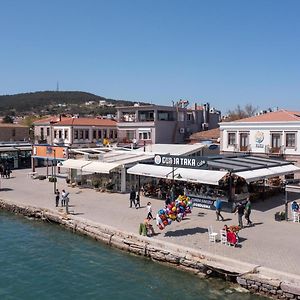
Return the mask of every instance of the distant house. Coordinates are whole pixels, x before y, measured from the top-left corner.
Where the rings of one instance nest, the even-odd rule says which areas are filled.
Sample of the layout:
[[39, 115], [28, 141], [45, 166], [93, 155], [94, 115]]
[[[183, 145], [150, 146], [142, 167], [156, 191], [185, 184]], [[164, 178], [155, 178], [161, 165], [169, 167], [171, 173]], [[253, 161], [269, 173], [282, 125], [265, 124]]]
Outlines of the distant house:
[[122, 144], [131, 143], [135, 143], [139, 145], [150, 144], [182, 143], [186, 142], [192, 133], [218, 127], [218, 123], [220, 120], [220, 113], [214, 109], [210, 109], [209, 104], [205, 104], [202, 106], [196, 106], [193, 108], [188, 108], [180, 104], [172, 106], [150, 105], [140, 105], [121, 107], [117, 107], [118, 142]]
[[220, 122], [221, 138], [220, 147], [222, 153], [250, 153], [257, 154], [269, 157], [277, 157], [284, 158], [287, 160], [297, 161], [297, 165], [300, 166], [300, 112], [282, 110], [284, 109], [273, 112], [269, 112], [255, 116], [230, 122]]
[[215, 143], [219, 143], [220, 141], [220, 130], [219, 128], [215, 128], [209, 130], [197, 132], [192, 134], [189, 138], [189, 139], [192, 144], [197, 143], [208, 142]]
[[73, 147], [84, 147], [93, 146], [104, 141], [104, 139], [110, 142], [115, 142], [117, 139], [117, 128], [116, 121], [108, 119], [88, 118], [60, 118], [52, 117], [45, 122], [45, 120], [41, 120], [34, 123], [36, 136], [36, 143], [43, 143], [68, 146]]
[[27, 126], [17, 124], [5, 123], [0, 123], [0, 142], [22, 141], [28, 141], [30, 140], [30, 136], [29, 127]]

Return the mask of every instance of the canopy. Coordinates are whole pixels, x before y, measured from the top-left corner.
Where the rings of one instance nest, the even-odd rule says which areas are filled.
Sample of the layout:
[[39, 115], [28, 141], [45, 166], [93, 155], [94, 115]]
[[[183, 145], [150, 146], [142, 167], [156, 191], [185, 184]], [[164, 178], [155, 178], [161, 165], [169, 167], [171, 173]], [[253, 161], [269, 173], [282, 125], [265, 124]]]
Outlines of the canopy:
[[90, 160], [89, 164], [82, 167], [82, 171], [86, 172], [108, 174], [113, 169], [119, 166], [121, 164], [114, 163], [110, 163], [94, 161], [92, 163]]
[[77, 169], [79, 170], [83, 167], [91, 163], [91, 161], [81, 160], [71, 159], [69, 159], [65, 161], [62, 161], [60, 167], [64, 168]]
[[183, 181], [185, 181], [215, 185], [219, 185], [219, 180], [223, 178], [227, 173], [227, 171], [218, 171], [197, 169], [175, 168], [170, 167], [153, 165], [143, 164], [137, 164], [127, 170], [127, 173], [132, 174], [146, 176], [161, 178], [165, 178]]
[[294, 173], [300, 171], [300, 168], [292, 164], [288, 164], [288, 165], [279, 166], [266, 168], [262, 168], [253, 170], [237, 172], [235, 174], [243, 178], [248, 182], [251, 182], [259, 180], [264, 178], [268, 178], [278, 176]]

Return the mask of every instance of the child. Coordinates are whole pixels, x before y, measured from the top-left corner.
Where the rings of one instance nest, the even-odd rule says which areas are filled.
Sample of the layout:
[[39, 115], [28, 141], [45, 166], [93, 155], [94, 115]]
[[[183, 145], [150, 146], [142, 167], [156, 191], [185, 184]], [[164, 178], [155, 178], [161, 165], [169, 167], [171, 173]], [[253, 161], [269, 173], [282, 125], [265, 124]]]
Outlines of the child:
[[139, 206], [140, 209], [140, 197], [138, 193], [136, 196], [136, 202], [135, 206], [136, 204], [136, 208], [137, 210]]
[[147, 219], [153, 219], [152, 212], [151, 202], [148, 202], [147, 205], [147, 210], [148, 214], [147, 215]]

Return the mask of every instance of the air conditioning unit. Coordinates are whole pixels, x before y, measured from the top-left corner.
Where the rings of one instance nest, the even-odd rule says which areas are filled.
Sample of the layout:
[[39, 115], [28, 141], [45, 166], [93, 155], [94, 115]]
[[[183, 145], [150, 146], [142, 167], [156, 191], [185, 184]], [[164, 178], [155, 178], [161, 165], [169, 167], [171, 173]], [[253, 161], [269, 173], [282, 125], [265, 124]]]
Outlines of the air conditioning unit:
[[183, 134], [185, 132], [185, 128], [181, 128], [180, 127], [179, 132]]

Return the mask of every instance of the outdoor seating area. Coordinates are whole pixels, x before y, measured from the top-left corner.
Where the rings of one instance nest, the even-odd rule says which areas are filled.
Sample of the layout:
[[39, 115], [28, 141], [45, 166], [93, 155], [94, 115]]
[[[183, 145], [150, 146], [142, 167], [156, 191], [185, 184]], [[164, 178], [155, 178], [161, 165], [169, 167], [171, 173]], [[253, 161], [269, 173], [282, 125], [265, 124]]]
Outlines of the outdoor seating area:
[[215, 243], [219, 242], [224, 245], [229, 246], [237, 247], [239, 244], [239, 238], [238, 234], [240, 229], [239, 226], [234, 225], [230, 226], [224, 225], [225, 226], [221, 229], [220, 229], [219, 233], [214, 231], [212, 226], [208, 226], [208, 232], [209, 242]]

